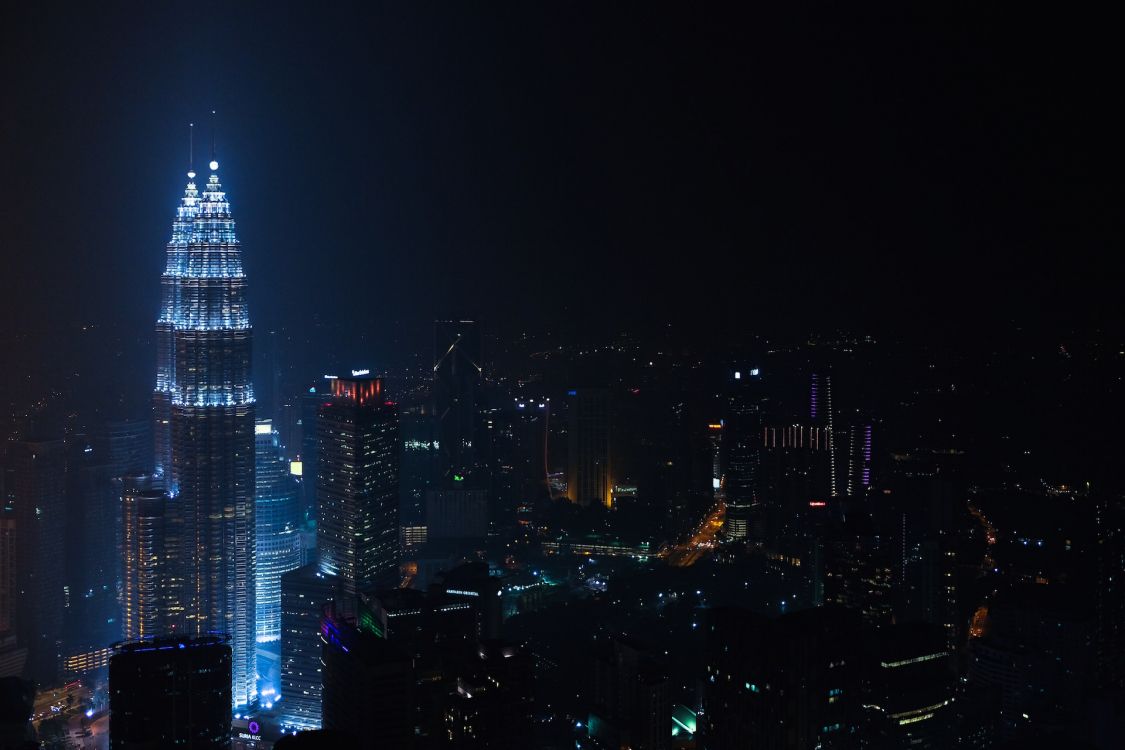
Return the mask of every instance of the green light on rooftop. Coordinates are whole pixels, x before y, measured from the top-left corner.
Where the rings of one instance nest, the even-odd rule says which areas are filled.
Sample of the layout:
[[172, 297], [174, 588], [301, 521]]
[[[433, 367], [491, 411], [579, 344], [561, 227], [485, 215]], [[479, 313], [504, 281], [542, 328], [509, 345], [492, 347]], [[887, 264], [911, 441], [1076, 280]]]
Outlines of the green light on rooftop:
[[693, 736], [697, 729], [697, 718], [695, 712], [681, 704], [677, 704], [672, 710], [673, 732], [674, 736], [679, 733], [675, 730], [681, 730]]

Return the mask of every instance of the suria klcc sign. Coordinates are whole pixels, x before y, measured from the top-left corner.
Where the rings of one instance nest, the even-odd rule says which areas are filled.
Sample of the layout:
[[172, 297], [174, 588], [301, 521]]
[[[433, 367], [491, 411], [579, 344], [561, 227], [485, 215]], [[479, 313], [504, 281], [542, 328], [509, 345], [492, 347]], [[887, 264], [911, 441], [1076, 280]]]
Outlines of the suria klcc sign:
[[246, 732], [239, 732], [238, 737], [241, 739], [256, 741], [261, 741], [262, 737], [260, 724], [256, 720], [251, 720], [248, 724]]

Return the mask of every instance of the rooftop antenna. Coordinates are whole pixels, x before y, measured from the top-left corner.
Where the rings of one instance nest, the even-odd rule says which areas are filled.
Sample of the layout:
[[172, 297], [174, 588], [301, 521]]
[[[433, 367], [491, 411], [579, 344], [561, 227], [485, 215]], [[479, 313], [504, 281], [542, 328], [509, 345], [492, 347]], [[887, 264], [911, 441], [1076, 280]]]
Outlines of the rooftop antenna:
[[189, 123], [189, 168], [188, 175], [189, 179], [194, 179], [195, 175], [193, 164], [194, 164], [193, 155], [193, 143], [194, 123]]
[[215, 120], [216, 111], [212, 109], [212, 145], [211, 160], [209, 166], [212, 171], [217, 171], [219, 165], [216, 159], [215, 152], [215, 134], [216, 130], [215, 126], [216, 118]]

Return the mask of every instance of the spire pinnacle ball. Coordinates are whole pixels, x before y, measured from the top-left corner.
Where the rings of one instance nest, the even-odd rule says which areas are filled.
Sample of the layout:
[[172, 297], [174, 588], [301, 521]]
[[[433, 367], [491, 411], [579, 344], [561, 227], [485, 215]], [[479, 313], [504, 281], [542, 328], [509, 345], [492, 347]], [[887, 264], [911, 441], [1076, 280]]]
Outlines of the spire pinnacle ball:
[[217, 171], [217, 170], [219, 166], [218, 162], [216, 160], [212, 160], [209, 165], [210, 169], [213, 171]]

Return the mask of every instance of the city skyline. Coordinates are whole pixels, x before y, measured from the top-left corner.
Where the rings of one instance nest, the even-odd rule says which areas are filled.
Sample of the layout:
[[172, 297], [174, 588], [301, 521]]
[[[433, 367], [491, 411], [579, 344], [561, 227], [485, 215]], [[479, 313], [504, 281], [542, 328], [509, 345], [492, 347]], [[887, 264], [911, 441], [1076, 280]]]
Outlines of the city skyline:
[[14, 6], [0, 10], [0, 59], [8, 178], [0, 184], [0, 664], [0, 750], [130, 750], [171, 745], [219, 750], [1029, 750], [1116, 750], [1125, 726], [1125, 439], [1117, 423], [1125, 384], [1125, 313], [1111, 261], [1119, 241], [1112, 189], [1118, 150], [1108, 110], [1113, 26], [1064, 9], [939, 6], [678, 6], [577, 3], [267, 5], [251, 1], [218, 8]]

